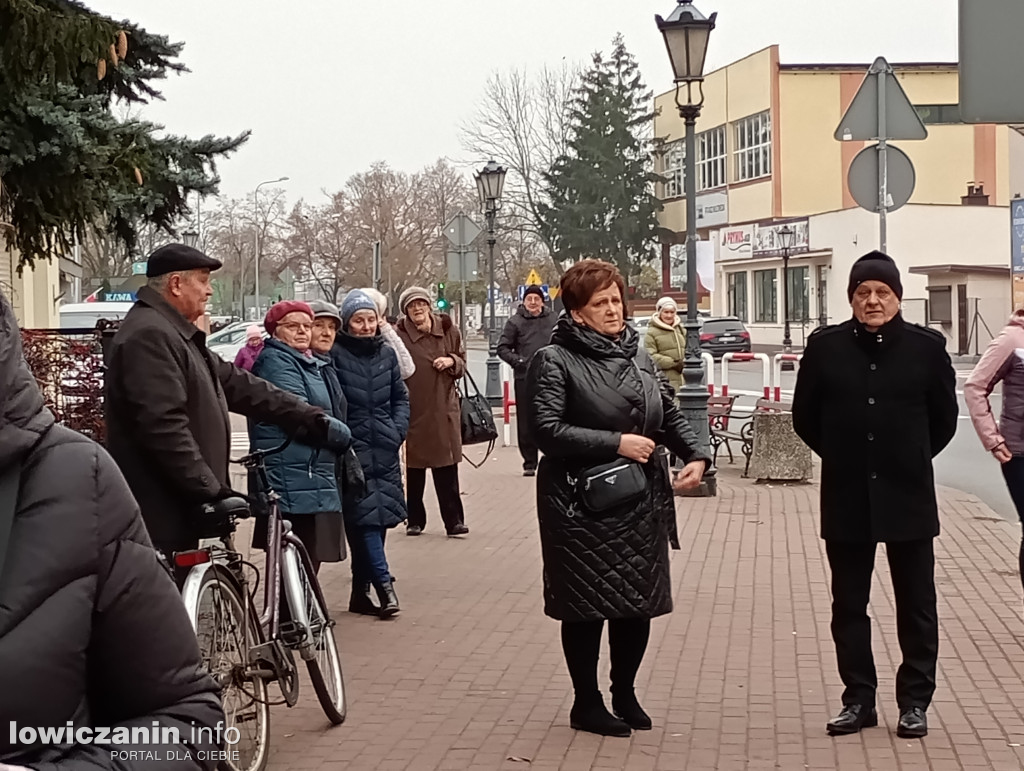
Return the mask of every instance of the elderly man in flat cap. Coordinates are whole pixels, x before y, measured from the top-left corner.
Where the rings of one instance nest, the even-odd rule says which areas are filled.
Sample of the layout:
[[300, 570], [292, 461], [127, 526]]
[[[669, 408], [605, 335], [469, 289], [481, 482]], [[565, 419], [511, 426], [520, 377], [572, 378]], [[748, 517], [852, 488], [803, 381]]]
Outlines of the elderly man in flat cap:
[[105, 407], [109, 449], [132, 490], [155, 547], [166, 555], [198, 548], [203, 505], [230, 496], [228, 464], [231, 436], [229, 411], [280, 426], [305, 443], [345, 450], [351, 438], [345, 425], [331, 416], [216, 356], [206, 348], [204, 332], [197, 326], [211, 294], [210, 273], [222, 267], [219, 261], [183, 244], [167, 244], [151, 254], [147, 267], [148, 285], [139, 290], [138, 300], [119, 327], [110, 347], [105, 387]]
[[898, 636], [903, 659], [896, 674], [897, 736], [921, 737], [927, 734], [926, 713], [935, 689], [938, 644], [933, 539], [940, 533], [932, 461], [954, 437], [958, 414], [954, 373], [941, 333], [905, 321], [899, 313], [903, 289], [898, 268], [890, 257], [876, 250], [859, 259], [852, 268], [848, 290], [854, 318], [840, 324], [817, 329], [809, 336], [799, 371], [792, 409], [794, 430], [821, 459], [821, 529], [832, 574], [832, 632], [844, 691], [841, 712], [826, 725], [830, 735], [849, 734], [877, 725], [876, 698], [877, 679], [871, 647], [871, 628], [867, 611], [877, 543], [885, 543], [895, 598]]

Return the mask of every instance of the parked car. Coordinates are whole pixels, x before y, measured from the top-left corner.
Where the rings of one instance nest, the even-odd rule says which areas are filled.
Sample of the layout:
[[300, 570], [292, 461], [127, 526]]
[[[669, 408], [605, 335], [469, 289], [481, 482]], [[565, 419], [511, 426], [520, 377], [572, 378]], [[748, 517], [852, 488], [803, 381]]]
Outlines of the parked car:
[[736, 317], [719, 317], [704, 319], [700, 334], [700, 343], [701, 349], [710, 353], [717, 358], [728, 352], [742, 353], [751, 352], [751, 337], [743, 322]]
[[98, 301], [80, 303], [66, 304], [59, 306], [59, 328], [63, 330], [93, 330], [101, 319], [116, 321], [122, 320], [135, 303], [128, 302], [106, 302]]
[[[246, 343], [246, 331], [253, 322], [236, 322], [212, 334], [207, 337], [207, 346], [209, 350], [229, 362], [234, 362], [238, 352]], [[264, 338], [267, 337], [262, 324], [257, 324]]]

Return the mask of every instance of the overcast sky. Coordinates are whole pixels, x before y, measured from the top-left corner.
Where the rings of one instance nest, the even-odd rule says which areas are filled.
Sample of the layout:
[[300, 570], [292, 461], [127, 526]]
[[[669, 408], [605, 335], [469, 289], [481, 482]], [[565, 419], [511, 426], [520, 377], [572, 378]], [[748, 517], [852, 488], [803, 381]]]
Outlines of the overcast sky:
[[[672, 87], [667, 55], [652, 17], [671, 13], [674, 0], [434, 0], [430, 2], [383, 0], [180, 0], [165, 2], [130, 0], [85, 0], [89, 7], [118, 19], [127, 18], [149, 30], [186, 43], [182, 59], [192, 72], [170, 78], [163, 89], [166, 101], [147, 109], [144, 115], [175, 132], [198, 136], [211, 132], [224, 135], [252, 129], [254, 137], [221, 168], [223, 194], [241, 198], [259, 182], [287, 175], [287, 199], [325, 202], [320, 189], [338, 190], [349, 176], [380, 160], [412, 172], [442, 156], [461, 162], [487, 160], [467, 158], [459, 144], [458, 125], [470, 117], [491, 71], [588, 60], [593, 50], [609, 50], [612, 37], [620, 31], [639, 62], [648, 86], [659, 93]], [[710, 42], [708, 69], [719, 67], [775, 42], [780, 45], [782, 62], [869, 62], [881, 54], [891, 61], [957, 61], [957, 0], [858, 0], [854, 2], [808, 2], [804, 0], [695, 0], [701, 12], [720, 14]]]

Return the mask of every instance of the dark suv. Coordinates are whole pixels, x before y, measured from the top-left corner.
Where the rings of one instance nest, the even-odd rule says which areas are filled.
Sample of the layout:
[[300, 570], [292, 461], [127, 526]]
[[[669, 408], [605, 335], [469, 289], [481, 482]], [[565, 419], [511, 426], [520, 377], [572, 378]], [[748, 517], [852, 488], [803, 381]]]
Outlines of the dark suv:
[[751, 352], [751, 340], [750, 333], [739, 319], [735, 317], [708, 318], [704, 321], [700, 331], [700, 345], [701, 349], [710, 353], [717, 358], [728, 352], [744, 353]]

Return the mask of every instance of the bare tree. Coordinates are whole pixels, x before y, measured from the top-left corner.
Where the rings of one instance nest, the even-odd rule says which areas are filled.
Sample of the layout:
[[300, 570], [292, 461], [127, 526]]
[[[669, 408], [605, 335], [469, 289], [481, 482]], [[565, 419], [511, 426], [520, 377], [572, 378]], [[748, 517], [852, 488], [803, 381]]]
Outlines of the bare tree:
[[[534, 77], [524, 70], [493, 73], [488, 80], [479, 112], [460, 128], [464, 150], [474, 157], [474, 162], [484, 159], [493, 159], [508, 167], [499, 226], [504, 231], [516, 231], [523, 238], [530, 237], [552, 254], [541, 212], [544, 201], [543, 176], [565, 150], [569, 136], [570, 104], [581, 73], [579, 66], [564, 64], [558, 68], [545, 67]], [[560, 276], [561, 266], [551, 262]]]

